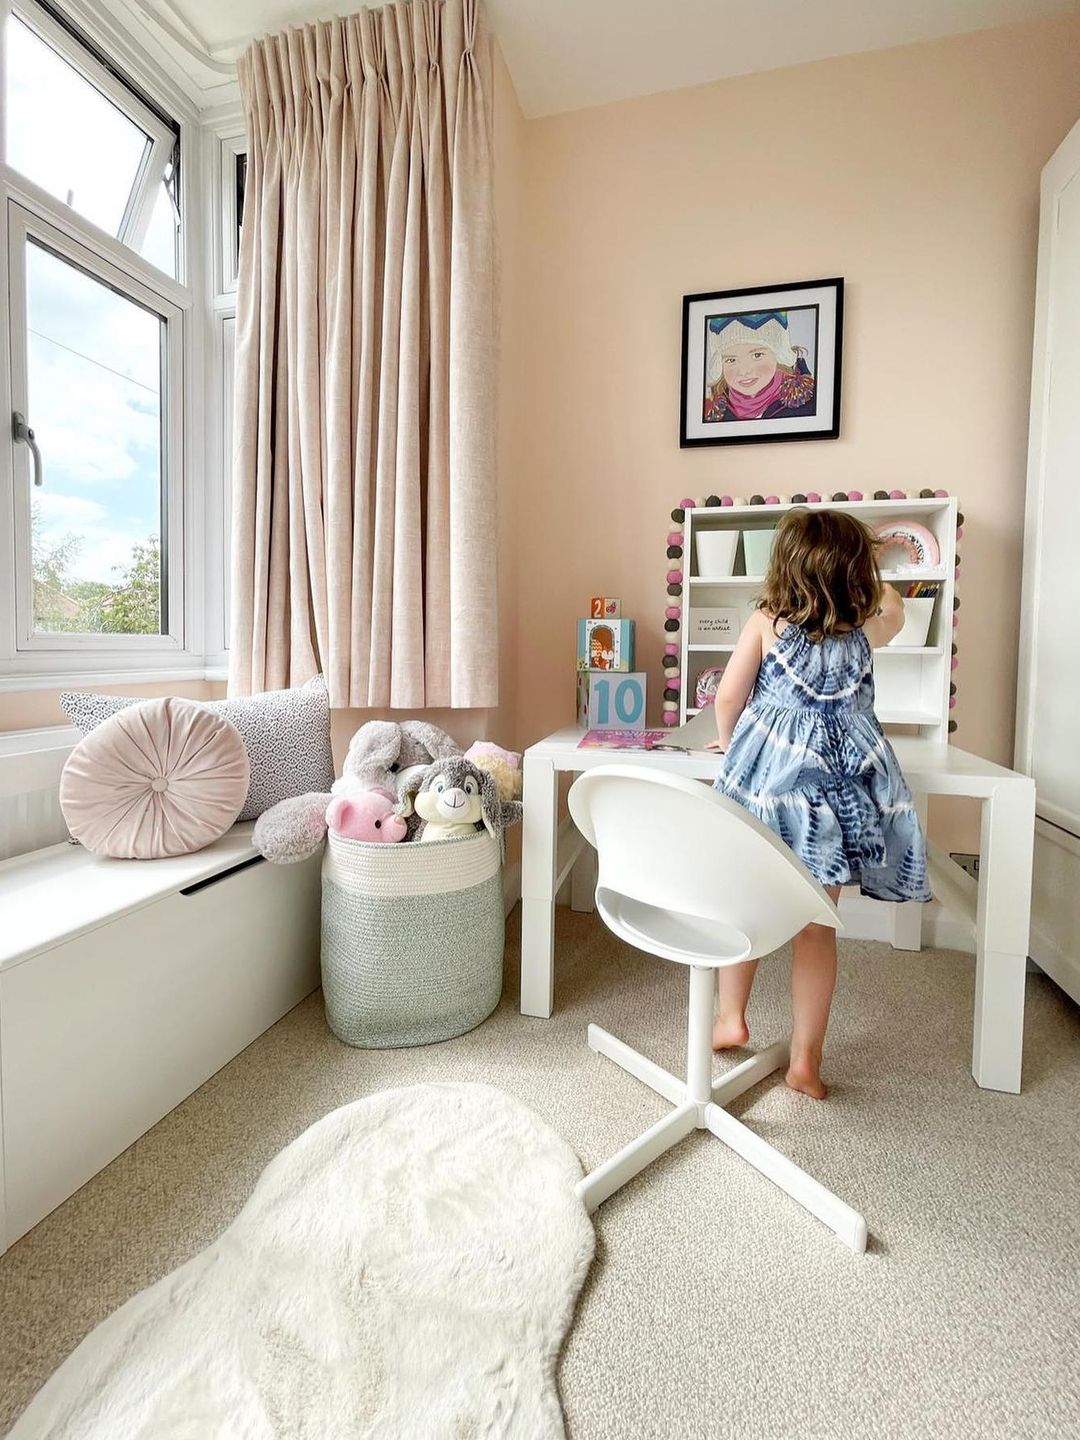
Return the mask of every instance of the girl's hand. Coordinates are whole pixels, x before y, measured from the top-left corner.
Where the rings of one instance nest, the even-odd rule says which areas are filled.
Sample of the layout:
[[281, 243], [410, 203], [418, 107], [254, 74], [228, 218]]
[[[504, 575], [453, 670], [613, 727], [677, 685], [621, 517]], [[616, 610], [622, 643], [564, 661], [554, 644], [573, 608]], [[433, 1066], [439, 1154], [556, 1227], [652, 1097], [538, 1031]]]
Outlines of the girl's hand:
[[726, 747], [722, 743], [719, 739], [708, 741], [705, 747], [708, 750], [715, 750], [724, 753]]

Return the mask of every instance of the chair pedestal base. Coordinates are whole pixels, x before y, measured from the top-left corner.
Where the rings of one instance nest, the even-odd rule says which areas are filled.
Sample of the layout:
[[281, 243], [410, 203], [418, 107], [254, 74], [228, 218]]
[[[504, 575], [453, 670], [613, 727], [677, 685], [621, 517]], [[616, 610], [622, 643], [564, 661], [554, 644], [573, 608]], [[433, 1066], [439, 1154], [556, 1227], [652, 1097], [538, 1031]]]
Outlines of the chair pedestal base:
[[[786, 1043], [777, 1043], [733, 1068], [712, 1086], [708, 1099], [690, 1097], [688, 1084], [634, 1050], [602, 1028], [590, 1024], [587, 1037], [590, 1048], [603, 1054], [672, 1103], [675, 1109], [579, 1182], [576, 1190], [590, 1213], [643, 1169], [695, 1129], [708, 1130], [829, 1227], [856, 1253], [865, 1251], [867, 1235], [866, 1219], [722, 1108], [770, 1074], [788, 1065], [789, 1053]], [[701, 1068], [701, 1056], [691, 1056], [690, 1071]], [[691, 1052], [700, 1049], [700, 1042], [691, 1034]], [[692, 1030], [702, 1028], [692, 1020]]]

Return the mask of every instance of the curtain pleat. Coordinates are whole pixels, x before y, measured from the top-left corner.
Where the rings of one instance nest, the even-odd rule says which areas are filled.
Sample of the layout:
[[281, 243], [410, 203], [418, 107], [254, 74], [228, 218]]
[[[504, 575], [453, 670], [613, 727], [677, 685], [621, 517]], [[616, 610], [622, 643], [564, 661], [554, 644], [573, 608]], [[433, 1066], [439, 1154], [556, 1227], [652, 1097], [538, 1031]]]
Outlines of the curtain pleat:
[[236, 324], [231, 692], [298, 685], [322, 670], [334, 707], [488, 707], [497, 703], [495, 567], [492, 178], [488, 52], [478, 0], [404, 0], [377, 10], [285, 32], [250, 46], [238, 68], [250, 139]]

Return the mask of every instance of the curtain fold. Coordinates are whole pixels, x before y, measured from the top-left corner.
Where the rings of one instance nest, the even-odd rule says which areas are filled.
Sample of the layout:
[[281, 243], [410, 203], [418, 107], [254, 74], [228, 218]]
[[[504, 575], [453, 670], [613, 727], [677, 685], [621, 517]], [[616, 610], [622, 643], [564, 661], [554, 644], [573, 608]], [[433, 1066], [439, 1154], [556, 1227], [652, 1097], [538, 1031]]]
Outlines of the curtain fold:
[[286, 32], [252, 44], [237, 65], [250, 142], [236, 322], [230, 692], [239, 693], [297, 685], [323, 670], [334, 707], [490, 707], [497, 703], [493, 221], [489, 51], [478, 0], [413, 0]]

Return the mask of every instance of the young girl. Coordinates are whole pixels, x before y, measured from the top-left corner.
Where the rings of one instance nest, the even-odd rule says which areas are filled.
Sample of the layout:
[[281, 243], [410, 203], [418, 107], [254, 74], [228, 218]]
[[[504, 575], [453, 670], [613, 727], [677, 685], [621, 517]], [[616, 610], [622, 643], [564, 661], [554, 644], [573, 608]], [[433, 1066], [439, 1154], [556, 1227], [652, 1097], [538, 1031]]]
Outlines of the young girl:
[[[759, 607], [743, 629], [716, 695], [717, 748], [727, 753], [716, 788], [742, 805], [781, 836], [836, 901], [841, 885], [858, 882], [863, 894], [887, 901], [929, 901], [923, 834], [896, 758], [875, 716], [872, 653], [901, 630], [904, 604], [895, 590], [880, 581], [872, 533], [857, 519], [843, 512], [795, 510], [779, 522]], [[812, 923], [792, 940], [792, 1040], [787, 1085], [820, 1100], [827, 1094], [819, 1073], [836, 974], [835, 931]], [[758, 962], [752, 961], [718, 970], [719, 1008], [712, 1041], [716, 1049], [744, 1045], [748, 1038], [745, 1012]]]

